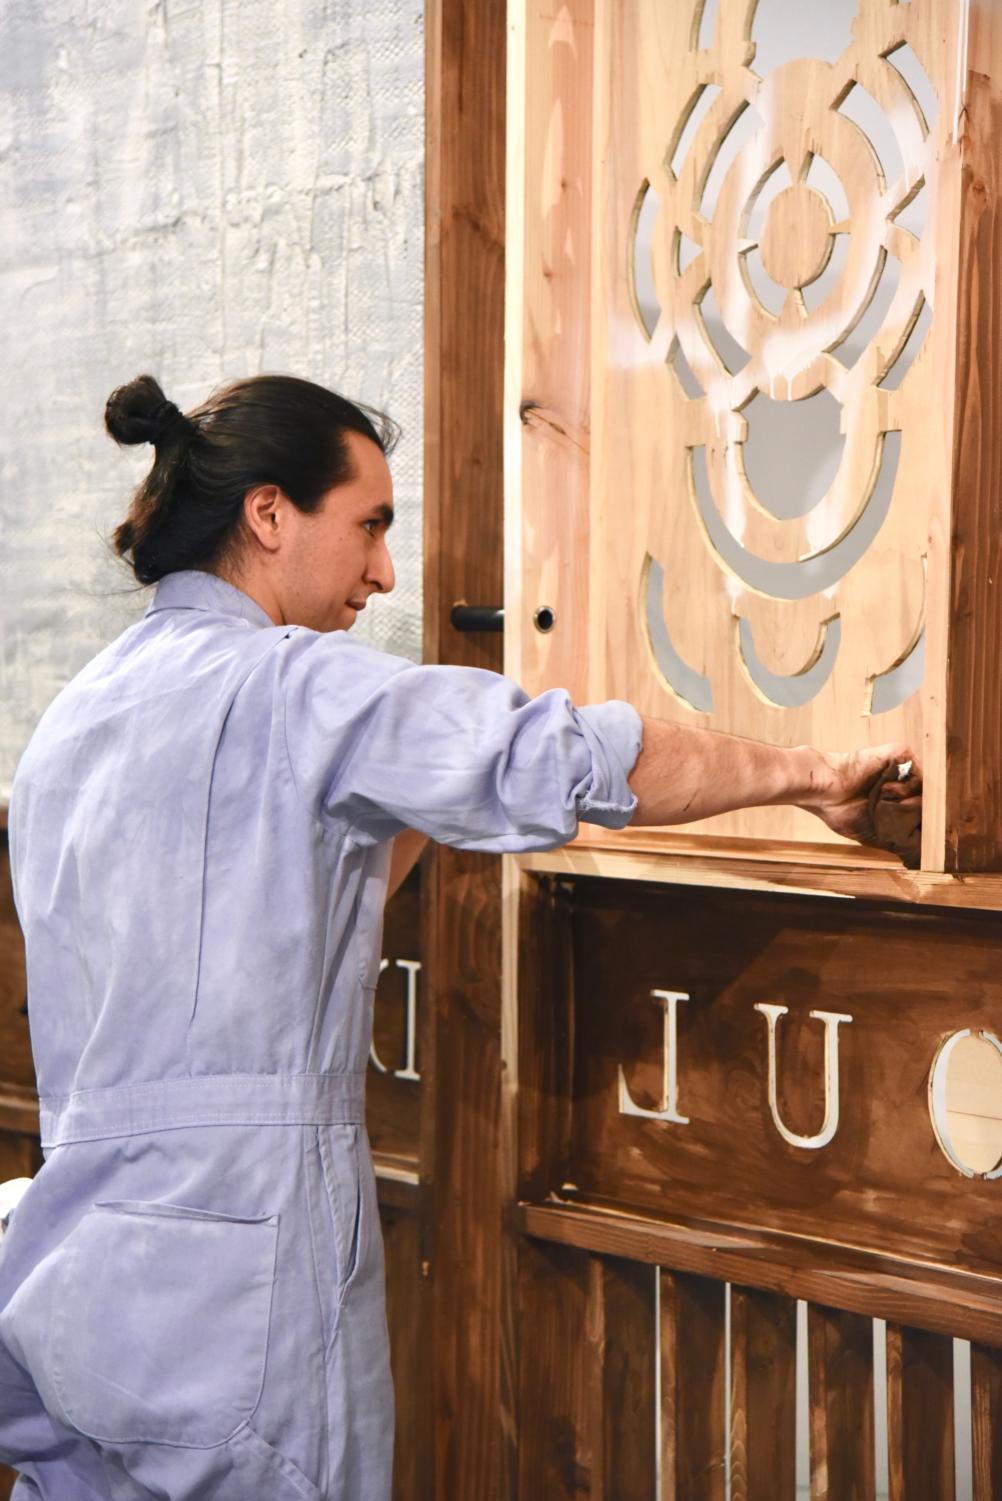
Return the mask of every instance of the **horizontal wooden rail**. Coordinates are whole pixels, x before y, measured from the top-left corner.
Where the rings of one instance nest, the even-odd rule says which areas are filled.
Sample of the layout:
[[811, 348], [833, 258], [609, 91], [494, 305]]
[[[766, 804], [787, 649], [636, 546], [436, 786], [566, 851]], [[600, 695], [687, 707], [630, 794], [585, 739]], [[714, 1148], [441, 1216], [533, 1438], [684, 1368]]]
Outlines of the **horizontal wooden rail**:
[[597, 849], [585, 841], [554, 850], [515, 857], [521, 870], [532, 873], [606, 878], [742, 890], [974, 910], [1002, 910], [1002, 875], [955, 875], [907, 870], [899, 864], [867, 862], [848, 848], [842, 862], [805, 860], [803, 847], [788, 854], [779, 846], [749, 852], [733, 844], [714, 849], [714, 841], [679, 838], [679, 847], [674, 849], [640, 839], [628, 849]]
[[515, 1211], [516, 1228], [537, 1239], [702, 1275], [813, 1302], [991, 1346], [1002, 1346], [1002, 1278], [955, 1271], [801, 1237], [689, 1220], [675, 1222], [589, 1205], [569, 1205], [556, 1201], [543, 1204], [521, 1203]]

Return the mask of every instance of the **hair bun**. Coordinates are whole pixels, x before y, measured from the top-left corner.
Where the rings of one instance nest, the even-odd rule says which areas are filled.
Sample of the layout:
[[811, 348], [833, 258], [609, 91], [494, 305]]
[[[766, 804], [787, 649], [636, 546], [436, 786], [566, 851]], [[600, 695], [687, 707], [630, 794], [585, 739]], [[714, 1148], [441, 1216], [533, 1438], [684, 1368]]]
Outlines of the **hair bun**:
[[161, 387], [153, 376], [146, 374], [137, 377], [114, 391], [108, 399], [105, 410], [105, 426], [111, 437], [120, 445], [129, 445], [159, 442], [168, 430], [176, 426], [189, 426], [186, 420], [175, 405], [167, 400]]

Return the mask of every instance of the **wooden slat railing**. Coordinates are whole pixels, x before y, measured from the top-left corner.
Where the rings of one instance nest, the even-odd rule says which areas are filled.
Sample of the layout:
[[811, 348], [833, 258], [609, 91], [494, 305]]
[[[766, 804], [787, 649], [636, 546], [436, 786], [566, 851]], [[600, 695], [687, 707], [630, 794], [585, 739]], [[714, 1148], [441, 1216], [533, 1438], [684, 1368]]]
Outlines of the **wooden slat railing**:
[[733, 1287], [731, 1295], [731, 1488], [730, 1501], [793, 1501], [796, 1490], [796, 1303], [793, 1299], [756, 1290]]

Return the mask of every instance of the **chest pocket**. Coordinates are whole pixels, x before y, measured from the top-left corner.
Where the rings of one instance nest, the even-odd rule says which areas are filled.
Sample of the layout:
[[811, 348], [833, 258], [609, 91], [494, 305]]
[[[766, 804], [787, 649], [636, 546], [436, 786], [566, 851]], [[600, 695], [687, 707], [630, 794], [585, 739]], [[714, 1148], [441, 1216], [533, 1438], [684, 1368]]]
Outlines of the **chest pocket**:
[[244, 1218], [168, 1204], [120, 1201], [94, 1205], [51, 1259], [50, 1299], [31, 1299], [32, 1316], [48, 1330], [19, 1330], [22, 1347], [48, 1345], [47, 1378], [70, 1425], [93, 1439], [110, 1443], [143, 1441], [206, 1449], [225, 1442], [254, 1414], [263, 1384], [277, 1243], [278, 1217]]

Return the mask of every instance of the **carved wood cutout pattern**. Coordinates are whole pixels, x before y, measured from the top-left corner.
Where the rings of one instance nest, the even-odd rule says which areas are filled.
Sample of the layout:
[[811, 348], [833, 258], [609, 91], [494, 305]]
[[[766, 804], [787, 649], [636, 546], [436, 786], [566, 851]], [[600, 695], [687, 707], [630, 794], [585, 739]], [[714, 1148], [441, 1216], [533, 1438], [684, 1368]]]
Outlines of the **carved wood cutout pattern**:
[[[949, 495], [949, 431], [937, 417], [937, 382], [952, 352], [953, 307], [937, 315], [937, 163], [949, 135], [955, 61], [953, 4], [860, 0], [846, 47], [833, 61], [799, 56], [755, 72], [759, 34], [772, 0], [721, 0], [699, 46], [703, 6], [634, 0], [604, 10], [606, 56], [597, 70], [596, 137], [607, 145], [596, 160], [592, 290], [591, 694], [626, 698], [648, 713], [792, 744], [806, 741], [835, 748], [900, 739], [922, 746], [924, 633], [931, 519]], [[821, 491], [775, 497], [808, 405], [834, 439]], [[819, 824], [789, 810], [729, 814], [701, 832], [823, 840]]]

